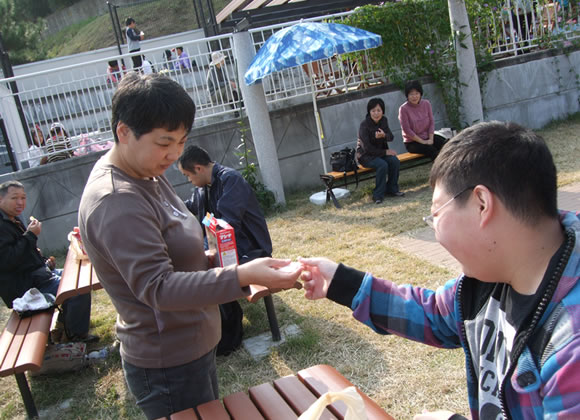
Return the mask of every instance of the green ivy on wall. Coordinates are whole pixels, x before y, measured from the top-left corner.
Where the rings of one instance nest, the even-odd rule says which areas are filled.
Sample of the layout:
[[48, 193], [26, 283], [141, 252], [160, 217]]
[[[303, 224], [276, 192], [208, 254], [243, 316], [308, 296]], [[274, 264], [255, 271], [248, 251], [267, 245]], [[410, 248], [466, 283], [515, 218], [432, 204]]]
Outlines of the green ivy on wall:
[[427, 1], [406, 0], [394, 3], [388, 3], [378, 6], [369, 5], [359, 8], [344, 20], [345, 24], [364, 29], [382, 36], [383, 46], [368, 52], [376, 67], [384, 69], [384, 75], [391, 82], [402, 88], [406, 81], [429, 75], [433, 78], [443, 97], [450, 124], [455, 127], [460, 127], [458, 75], [450, 28], [447, 0], [431, 0]]

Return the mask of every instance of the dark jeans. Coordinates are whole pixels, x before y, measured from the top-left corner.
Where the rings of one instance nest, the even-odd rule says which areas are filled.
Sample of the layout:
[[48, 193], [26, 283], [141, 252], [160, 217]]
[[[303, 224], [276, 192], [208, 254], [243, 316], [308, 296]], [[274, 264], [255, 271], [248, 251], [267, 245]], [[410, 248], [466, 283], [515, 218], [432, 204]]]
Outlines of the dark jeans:
[[434, 135], [434, 140], [433, 145], [428, 145], [419, 143], [414, 141], [404, 143], [406, 148], [408, 152], [412, 153], [421, 154], [428, 156], [432, 161], [436, 158], [439, 152], [447, 140], [443, 137], [438, 135]]
[[[131, 57], [133, 64], [133, 69], [137, 69], [141, 67], [142, 65], [142, 55], [139, 53], [136, 55], [131, 56]], [[140, 49], [131, 51], [129, 53], [138, 52], [141, 50]]]
[[[373, 191], [373, 200], [382, 200], [386, 194], [390, 194], [399, 192], [398, 180], [399, 176], [400, 161], [396, 156], [384, 155], [386, 156], [378, 157], [369, 162], [364, 165], [365, 167], [374, 168], [376, 171], [375, 188]], [[388, 176], [388, 182], [387, 179], [387, 174]]]
[[[85, 335], [89, 330], [91, 306], [91, 295], [88, 293], [83, 295], [79, 295], [68, 299], [62, 304], [62, 312], [59, 313], [58, 320], [63, 322], [68, 337]], [[60, 276], [56, 272], [52, 279], [38, 286], [38, 290], [44, 293], [50, 293], [56, 296], [60, 280]]]
[[210, 352], [198, 359], [184, 365], [167, 368], [140, 368], [122, 360], [123, 368], [128, 387], [137, 400], [137, 404], [149, 419], [168, 418], [172, 414], [219, 398], [216, 364], [216, 351], [214, 347]]

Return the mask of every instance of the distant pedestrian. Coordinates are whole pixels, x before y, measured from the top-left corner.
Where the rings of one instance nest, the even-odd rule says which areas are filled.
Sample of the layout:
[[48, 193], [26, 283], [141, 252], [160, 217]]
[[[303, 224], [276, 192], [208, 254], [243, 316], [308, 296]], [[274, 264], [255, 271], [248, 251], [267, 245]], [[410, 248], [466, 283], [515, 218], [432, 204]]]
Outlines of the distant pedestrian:
[[164, 53], [164, 57], [165, 61], [164, 66], [163, 64], [164, 69], [171, 70], [169, 71], [174, 70], [174, 62], [171, 50], [167, 49], [166, 49]]
[[[136, 20], [129, 16], [126, 20], [126, 34], [128, 49], [129, 53], [139, 52], [141, 48], [140, 47], [140, 41], [144, 39], [144, 32], [136, 30]], [[133, 64], [133, 69], [139, 69], [142, 65], [142, 57], [139, 53], [131, 57]]]
[[143, 54], [142, 59], [142, 68], [143, 74], [150, 74], [154, 72], [152, 65]]
[[119, 66], [119, 64], [117, 60], [112, 60], [108, 62], [107, 74], [107, 78], [106, 80], [108, 84], [114, 84], [118, 83], [121, 79], [125, 69], [125, 66], [122, 66], [122, 70]]
[[184, 48], [180, 46], [175, 48], [178, 58], [177, 65], [179, 69], [184, 70], [191, 70], [192, 65], [190, 61], [189, 56], [183, 49]]

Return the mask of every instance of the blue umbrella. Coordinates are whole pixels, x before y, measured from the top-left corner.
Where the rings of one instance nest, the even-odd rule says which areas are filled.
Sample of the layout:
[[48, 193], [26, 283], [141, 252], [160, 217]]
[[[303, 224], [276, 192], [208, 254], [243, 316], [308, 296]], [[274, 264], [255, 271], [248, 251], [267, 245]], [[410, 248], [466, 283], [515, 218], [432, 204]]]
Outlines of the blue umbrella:
[[[265, 42], [252, 61], [245, 74], [245, 83], [250, 86], [268, 75], [281, 70], [296, 67], [319, 60], [332, 57], [336, 54], [343, 54], [377, 47], [383, 44], [380, 35], [347, 25], [334, 23], [306, 22], [300, 22], [275, 33]], [[324, 172], [327, 173], [326, 159], [322, 142], [323, 136], [321, 124], [317, 106], [314, 83], [312, 83], [312, 93], [314, 112]], [[310, 63], [310, 74], [313, 78], [314, 72]]]
[[245, 73], [245, 83], [250, 85], [274, 72], [331, 57], [336, 54], [341, 54], [373, 48], [382, 45], [382, 39], [379, 35], [357, 28], [346, 25], [334, 23], [302, 22], [292, 26], [282, 29], [271, 36], [260, 49]]

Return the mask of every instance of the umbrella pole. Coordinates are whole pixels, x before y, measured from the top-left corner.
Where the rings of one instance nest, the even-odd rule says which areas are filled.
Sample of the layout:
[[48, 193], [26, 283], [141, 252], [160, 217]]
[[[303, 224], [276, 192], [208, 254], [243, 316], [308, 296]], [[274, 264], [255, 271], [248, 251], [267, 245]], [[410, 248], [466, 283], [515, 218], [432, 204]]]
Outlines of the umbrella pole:
[[316, 91], [315, 86], [314, 73], [313, 69], [312, 62], [309, 62], [308, 65], [310, 72], [310, 77], [311, 81], [313, 105], [315, 122], [317, 130], [321, 154], [324, 173], [327, 173], [326, 159], [322, 139], [323, 139], [323, 135], [320, 117], [318, 110], [316, 99]]

